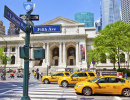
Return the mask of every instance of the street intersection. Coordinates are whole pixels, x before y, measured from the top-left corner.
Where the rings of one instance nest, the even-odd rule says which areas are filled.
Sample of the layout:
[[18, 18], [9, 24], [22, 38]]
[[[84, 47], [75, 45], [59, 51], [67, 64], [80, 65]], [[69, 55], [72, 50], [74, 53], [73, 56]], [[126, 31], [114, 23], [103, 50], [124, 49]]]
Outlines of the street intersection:
[[[37, 80], [32, 77], [31, 77], [29, 81], [29, 94], [28, 94], [31, 99], [32, 100], [129, 100], [129, 97], [126, 97], [114, 95], [99, 95], [85, 96], [81, 94], [82, 95], [77, 95], [75, 92], [74, 87], [73, 85], [66, 88], [60, 87], [59, 86], [56, 82], [54, 82], [50, 84], [44, 84], [39, 80]], [[24, 79], [20, 78], [16, 78], [14, 79], [8, 79], [5, 81], [0, 81], [0, 100], [20, 100], [23, 94], [23, 89], [22, 84], [23, 86], [22, 80]]]

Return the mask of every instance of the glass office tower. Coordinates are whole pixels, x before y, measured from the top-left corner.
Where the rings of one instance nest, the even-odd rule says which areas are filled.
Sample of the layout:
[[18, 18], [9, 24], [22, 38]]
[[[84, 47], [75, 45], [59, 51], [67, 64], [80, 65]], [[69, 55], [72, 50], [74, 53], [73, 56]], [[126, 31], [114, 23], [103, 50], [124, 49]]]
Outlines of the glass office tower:
[[120, 12], [118, 2], [118, 0], [102, 0], [102, 29], [104, 29], [106, 25], [116, 22], [120, 20]]
[[86, 12], [78, 12], [80, 13], [76, 13], [75, 16], [75, 21], [82, 23], [85, 23], [85, 26], [88, 27], [94, 27], [94, 13]]
[[120, 0], [121, 4], [121, 17], [122, 21], [126, 22], [124, 23], [129, 23], [130, 21], [130, 0]]

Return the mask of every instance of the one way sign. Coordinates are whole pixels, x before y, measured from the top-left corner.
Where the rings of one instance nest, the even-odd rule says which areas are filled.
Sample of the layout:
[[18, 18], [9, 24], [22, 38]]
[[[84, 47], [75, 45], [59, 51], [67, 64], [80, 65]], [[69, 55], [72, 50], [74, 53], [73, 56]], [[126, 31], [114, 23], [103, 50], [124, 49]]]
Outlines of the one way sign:
[[[30, 20], [37, 21], [39, 20], [39, 15], [30, 15], [31, 19], [30, 17]], [[23, 14], [19, 16], [21, 17], [20, 18], [25, 21], [27, 18], [27, 16]]]
[[26, 17], [26, 15], [20, 15], [20, 17], [24, 22], [27, 18]]

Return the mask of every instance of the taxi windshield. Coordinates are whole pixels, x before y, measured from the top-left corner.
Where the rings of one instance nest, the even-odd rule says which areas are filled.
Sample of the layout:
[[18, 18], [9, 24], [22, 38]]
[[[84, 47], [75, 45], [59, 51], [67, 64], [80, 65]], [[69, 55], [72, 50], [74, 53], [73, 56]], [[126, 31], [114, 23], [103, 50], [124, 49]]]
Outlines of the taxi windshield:
[[91, 83], [99, 79], [101, 77], [96, 77], [98, 78], [95, 78], [88, 82], [92, 82]]

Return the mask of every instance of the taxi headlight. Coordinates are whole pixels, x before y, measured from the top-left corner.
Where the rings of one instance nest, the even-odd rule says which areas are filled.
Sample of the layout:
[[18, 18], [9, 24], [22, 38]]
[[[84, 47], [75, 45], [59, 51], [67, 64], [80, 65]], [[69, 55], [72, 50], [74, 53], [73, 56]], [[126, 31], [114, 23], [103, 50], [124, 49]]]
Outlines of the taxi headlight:
[[84, 84], [81, 84], [77, 85], [77, 87], [79, 87], [83, 85]]

